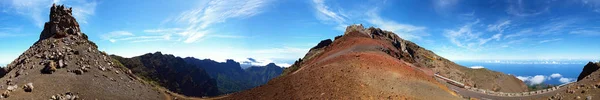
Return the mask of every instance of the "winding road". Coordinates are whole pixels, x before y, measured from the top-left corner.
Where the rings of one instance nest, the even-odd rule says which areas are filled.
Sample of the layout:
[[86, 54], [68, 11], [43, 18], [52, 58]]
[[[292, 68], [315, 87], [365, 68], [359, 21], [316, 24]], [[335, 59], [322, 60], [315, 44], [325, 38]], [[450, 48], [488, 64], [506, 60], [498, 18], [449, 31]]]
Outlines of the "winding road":
[[[448, 79], [442, 76], [440, 76], [436, 74], [437, 77], [436, 78], [447, 86], [448, 86], [448, 88], [452, 90], [458, 94], [462, 95], [463, 97], [467, 97], [476, 98], [484, 100], [526, 100], [533, 99], [546, 98], [554, 95], [562, 91], [566, 90], [566, 88], [564, 88], [560, 87], [554, 90], [549, 91], [538, 94], [529, 95], [521, 96], [506, 96], [492, 95], [474, 91], [463, 88], [456, 85], [456, 83], [454, 84], [450, 84], [449, 82], [455, 82], [457, 81], [450, 80], [448, 81]], [[461, 84], [463, 83], [458, 83]]]

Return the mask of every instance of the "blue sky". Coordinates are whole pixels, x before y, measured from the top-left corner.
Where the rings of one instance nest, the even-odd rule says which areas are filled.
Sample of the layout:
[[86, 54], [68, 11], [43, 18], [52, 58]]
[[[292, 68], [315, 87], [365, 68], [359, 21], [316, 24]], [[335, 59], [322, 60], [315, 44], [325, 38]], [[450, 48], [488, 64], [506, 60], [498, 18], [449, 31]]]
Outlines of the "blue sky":
[[184, 0], [27, 0], [2, 0], [0, 4], [0, 64], [10, 63], [38, 39], [44, 23], [48, 20], [49, 8], [53, 2], [73, 7], [73, 12], [81, 26], [82, 31], [104, 51], [113, 54], [130, 57], [158, 51], [184, 57], [209, 58], [221, 61], [232, 59], [239, 61], [247, 61], [249, 57], [264, 63], [272, 62], [282, 65], [288, 65], [300, 58], [313, 46], [321, 40], [343, 34], [345, 27], [352, 24], [360, 24], [377, 27], [394, 32], [404, 39], [410, 40], [442, 56], [452, 60], [522, 60], [565, 59], [600, 60], [600, 46], [599, 42], [600, 35], [600, 0], [432, 0], [254, 0], [200, 0], [196, 1]]

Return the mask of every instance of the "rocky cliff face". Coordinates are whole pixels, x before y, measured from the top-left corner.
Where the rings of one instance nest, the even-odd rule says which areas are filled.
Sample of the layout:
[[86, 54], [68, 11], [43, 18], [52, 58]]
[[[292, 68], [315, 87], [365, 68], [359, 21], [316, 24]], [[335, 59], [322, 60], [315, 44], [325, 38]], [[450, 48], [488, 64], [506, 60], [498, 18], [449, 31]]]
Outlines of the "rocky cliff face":
[[91, 41], [87, 40], [87, 36], [81, 32], [75, 18], [71, 15], [72, 9], [59, 5], [52, 5], [50, 15], [50, 21], [46, 22], [44, 29], [41, 33], [40, 39], [21, 55], [6, 67], [4, 69], [7, 73], [0, 80], [0, 91], [2, 91], [1, 97], [5, 98], [18, 100], [29, 99], [96, 99], [160, 99], [164, 98], [160, 91], [155, 90], [150, 86], [138, 80], [136, 76], [130, 73], [128, 69], [115, 66], [115, 64], [106, 53], [99, 51], [97, 46]]
[[600, 70], [600, 63], [596, 62], [597, 63], [591, 62], [589, 62], [589, 63], [585, 65], [582, 71], [578, 77], [577, 81], [579, 81], [583, 79], [588, 76], [594, 72], [596, 72], [599, 68]]

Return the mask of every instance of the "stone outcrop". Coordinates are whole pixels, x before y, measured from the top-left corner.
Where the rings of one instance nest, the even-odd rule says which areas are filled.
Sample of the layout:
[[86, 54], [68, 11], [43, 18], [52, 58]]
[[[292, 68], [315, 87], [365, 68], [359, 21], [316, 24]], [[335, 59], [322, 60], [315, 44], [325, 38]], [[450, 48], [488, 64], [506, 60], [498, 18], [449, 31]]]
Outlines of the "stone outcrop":
[[51, 37], [58, 38], [66, 37], [68, 35], [75, 35], [82, 36], [81, 29], [80, 31], [79, 25], [75, 18], [72, 15], [72, 8], [67, 8], [63, 5], [58, 5], [53, 4], [51, 8], [50, 15], [49, 17], [50, 21], [46, 22], [44, 25], [44, 29], [40, 35], [40, 40], [46, 39]]
[[587, 76], [591, 74], [599, 69], [600, 69], [600, 63], [596, 62], [597, 63], [592, 62], [588, 62], [588, 64], [584, 66], [583, 70], [582, 71], [578, 77], [577, 81], [579, 81], [583, 79]]
[[317, 45], [310, 49], [315, 49], [322, 48], [329, 45], [333, 42], [331, 39], [328, 39], [320, 41]]

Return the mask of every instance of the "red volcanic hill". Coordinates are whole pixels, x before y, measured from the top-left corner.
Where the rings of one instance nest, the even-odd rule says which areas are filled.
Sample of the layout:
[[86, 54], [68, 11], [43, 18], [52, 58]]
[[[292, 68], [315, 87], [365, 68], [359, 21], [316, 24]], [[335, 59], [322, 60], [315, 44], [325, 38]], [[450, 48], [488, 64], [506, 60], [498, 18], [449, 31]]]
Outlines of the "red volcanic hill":
[[293, 65], [285, 70], [283, 75], [270, 81], [265, 85], [250, 90], [232, 94], [223, 97], [223, 99], [335, 99], [423, 99], [427, 100], [450, 99], [461, 99], [456, 95], [443, 84], [434, 79], [433, 74], [437, 72], [452, 79], [460, 81], [479, 88], [505, 92], [516, 92], [527, 91], [527, 87], [523, 82], [512, 76], [497, 72], [484, 69], [471, 69], [458, 65], [431, 52], [409, 41], [402, 39], [395, 34], [391, 32], [372, 27], [366, 29], [361, 25], [348, 26], [344, 35], [336, 37], [334, 41], [329, 40], [324, 40], [310, 50], [303, 58], [299, 60]]

